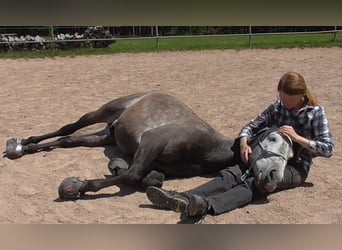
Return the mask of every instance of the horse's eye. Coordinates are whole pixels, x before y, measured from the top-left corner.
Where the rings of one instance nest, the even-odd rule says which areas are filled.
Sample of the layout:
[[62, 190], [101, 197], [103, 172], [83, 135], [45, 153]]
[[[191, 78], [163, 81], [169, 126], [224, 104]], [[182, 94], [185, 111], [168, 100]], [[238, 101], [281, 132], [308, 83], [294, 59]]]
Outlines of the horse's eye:
[[277, 139], [276, 136], [269, 136], [269, 141], [274, 142], [276, 142]]

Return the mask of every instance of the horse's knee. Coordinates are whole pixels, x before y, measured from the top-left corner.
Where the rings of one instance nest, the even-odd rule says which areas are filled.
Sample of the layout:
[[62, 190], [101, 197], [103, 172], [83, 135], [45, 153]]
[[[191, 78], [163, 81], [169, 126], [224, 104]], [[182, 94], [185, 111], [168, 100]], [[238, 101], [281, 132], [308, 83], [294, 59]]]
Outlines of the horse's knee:
[[135, 185], [139, 184], [142, 180], [143, 179], [143, 175], [133, 167], [133, 169], [132, 170], [132, 165], [130, 168], [121, 175], [125, 183], [129, 185]]

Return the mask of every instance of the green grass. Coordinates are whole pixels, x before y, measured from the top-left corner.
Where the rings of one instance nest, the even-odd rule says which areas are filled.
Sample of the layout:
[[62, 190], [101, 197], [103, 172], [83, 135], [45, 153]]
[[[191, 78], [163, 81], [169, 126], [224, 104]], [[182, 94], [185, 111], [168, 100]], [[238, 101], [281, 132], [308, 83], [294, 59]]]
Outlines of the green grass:
[[[241, 36], [237, 37], [212, 37], [178, 38], [159, 38], [159, 47], [157, 48], [156, 39], [119, 40], [115, 43], [104, 49], [91, 49], [91, 48], [66, 51], [43, 51], [39, 52], [35, 51], [23, 52], [14, 52], [0, 53], [0, 58], [37, 58], [62, 56], [97, 55], [119, 53], [135, 53], [144, 52], [167, 51], [205, 50], [216, 49], [241, 49], [250, 48], [248, 36]], [[335, 43], [333, 34], [314, 34], [312, 35], [285, 35], [255, 36], [251, 38], [251, 48], [271, 49], [282, 48], [305, 48], [309, 47], [313, 48], [318, 47], [342, 47], [342, 34], [337, 34], [336, 41]]]

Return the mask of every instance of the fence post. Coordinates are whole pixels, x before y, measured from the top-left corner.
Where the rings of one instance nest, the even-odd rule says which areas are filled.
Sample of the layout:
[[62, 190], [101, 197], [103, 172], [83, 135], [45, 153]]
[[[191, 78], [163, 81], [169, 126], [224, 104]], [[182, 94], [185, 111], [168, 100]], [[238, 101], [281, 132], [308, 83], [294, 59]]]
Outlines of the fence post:
[[334, 32], [334, 41], [336, 44], [337, 34], [337, 26], [335, 26], [334, 29], [335, 29]]
[[249, 48], [251, 48], [251, 44], [252, 32], [252, 27], [250, 24], [249, 29]]
[[54, 29], [52, 25], [50, 28], [51, 30], [50, 34], [51, 32], [51, 45], [53, 52], [54, 50], [54, 46], [55, 48], [54, 43]]
[[156, 49], [159, 49], [159, 40], [158, 33], [159, 35], [158, 30], [158, 26], [154, 26], [156, 27]]

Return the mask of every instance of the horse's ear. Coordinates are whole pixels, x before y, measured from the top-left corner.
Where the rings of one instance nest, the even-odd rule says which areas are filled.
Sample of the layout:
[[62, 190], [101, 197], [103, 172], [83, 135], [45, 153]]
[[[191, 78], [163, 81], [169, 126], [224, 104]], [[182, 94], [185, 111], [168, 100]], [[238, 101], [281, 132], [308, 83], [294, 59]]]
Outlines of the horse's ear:
[[292, 158], [294, 155], [293, 149], [291, 146], [290, 149], [288, 151], [288, 159]]

